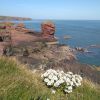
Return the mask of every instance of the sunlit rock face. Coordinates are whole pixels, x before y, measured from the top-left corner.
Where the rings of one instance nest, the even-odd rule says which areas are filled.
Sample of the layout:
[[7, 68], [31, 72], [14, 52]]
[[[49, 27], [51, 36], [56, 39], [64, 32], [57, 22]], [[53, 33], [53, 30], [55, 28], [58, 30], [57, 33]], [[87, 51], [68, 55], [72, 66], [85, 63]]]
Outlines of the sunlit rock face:
[[25, 28], [25, 25], [23, 23], [19, 23], [18, 25], [17, 23], [17, 27], [24, 28]]
[[54, 38], [55, 28], [55, 26], [53, 22], [49, 21], [46, 21], [41, 24], [42, 36], [46, 38]]
[[24, 24], [22, 23], [20, 23], [16, 25], [15, 30], [20, 32], [24, 32], [25, 33], [30, 32], [30, 30], [26, 28]]
[[15, 28], [15, 30], [19, 31], [23, 31], [21, 30], [26, 27], [25, 26], [23, 23], [21, 23], [17, 24], [17, 26]]

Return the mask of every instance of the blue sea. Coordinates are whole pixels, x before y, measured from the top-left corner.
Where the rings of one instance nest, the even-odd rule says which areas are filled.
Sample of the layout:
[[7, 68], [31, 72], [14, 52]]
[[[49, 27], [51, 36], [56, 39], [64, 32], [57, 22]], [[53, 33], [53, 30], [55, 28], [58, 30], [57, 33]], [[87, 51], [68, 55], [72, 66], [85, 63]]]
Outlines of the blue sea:
[[[92, 53], [77, 53], [77, 59], [82, 63], [90, 64], [93, 65], [100, 66], [100, 25], [100, 20], [52, 20], [55, 24], [56, 25], [56, 29], [55, 36], [58, 37], [59, 42], [60, 44], [64, 44], [68, 45], [73, 48], [78, 47], [88, 48], [88, 50]], [[27, 28], [32, 29], [35, 31], [41, 31], [41, 23], [45, 20], [33, 20], [31, 21], [26, 21], [24, 22]], [[67, 39], [63, 39], [65, 38], [63, 37], [67, 35], [71, 37], [72, 38], [65, 40]], [[90, 48], [91, 45], [95, 45], [99, 46], [99, 47], [92, 47]]]

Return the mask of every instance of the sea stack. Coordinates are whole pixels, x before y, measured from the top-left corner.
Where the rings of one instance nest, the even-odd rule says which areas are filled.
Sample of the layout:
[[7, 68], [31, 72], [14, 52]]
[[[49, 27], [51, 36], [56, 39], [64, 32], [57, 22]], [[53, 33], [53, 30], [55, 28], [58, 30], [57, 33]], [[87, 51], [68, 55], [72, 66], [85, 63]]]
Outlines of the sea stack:
[[49, 21], [46, 21], [41, 24], [42, 36], [45, 38], [54, 38], [55, 28], [55, 26], [53, 22]]

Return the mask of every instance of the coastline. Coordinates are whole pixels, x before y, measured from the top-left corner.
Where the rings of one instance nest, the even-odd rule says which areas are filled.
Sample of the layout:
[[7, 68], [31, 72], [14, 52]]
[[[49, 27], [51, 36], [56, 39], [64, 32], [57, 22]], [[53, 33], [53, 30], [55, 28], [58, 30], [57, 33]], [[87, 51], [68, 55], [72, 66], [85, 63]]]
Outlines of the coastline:
[[[49, 38], [43, 38], [41, 34], [41, 32], [36, 32], [26, 28], [20, 27], [20, 31], [19, 28], [16, 28], [16, 29], [12, 27], [13, 28], [9, 28], [10, 32], [12, 32], [11, 37], [12, 37], [12, 41], [13, 51], [14, 53], [12, 57], [15, 57], [19, 62], [23, 64], [27, 64], [29, 67], [29, 69], [33, 70], [37, 69], [38, 70], [45, 70], [50, 68], [57, 69], [61, 69], [65, 71], [65, 72], [70, 71], [74, 72], [72, 73], [77, 73], [82, 75], [90, 79], [94, 82], [100, 83], [100, 79], [99, 78], [100, 74], [99, 71], [98, 71], [90, 65], [86, 64], [82, 64], [76, 59], [76, 55], [74, 53], [72, 48], [66, 45], [57, 44], [53, 43], [56, 41], [57, 42], [54, 38], [52, 42], [51, 40], [53, 39]], [[28, 52], [25, 51], [27, 50]]]

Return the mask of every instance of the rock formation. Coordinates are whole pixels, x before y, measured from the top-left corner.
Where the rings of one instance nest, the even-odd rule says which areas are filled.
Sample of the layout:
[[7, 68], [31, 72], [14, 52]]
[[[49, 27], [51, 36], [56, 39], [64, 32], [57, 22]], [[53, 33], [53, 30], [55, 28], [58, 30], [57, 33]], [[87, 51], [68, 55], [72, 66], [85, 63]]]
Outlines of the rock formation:
[[15, 28], [16, 31], [23, 32], [27, 33], [31, 31], [30, 30], [26, 28], [24, 24], [22, 23], [20, 23], [16, 25]]
[[54, 23], [53, 23], [49, 21], [45, 21], [47, 22], [43, 22], [41, 25], [42, 32], [42, 36], [46, 38], [54, 38], [55, 28], [55, 27]]

